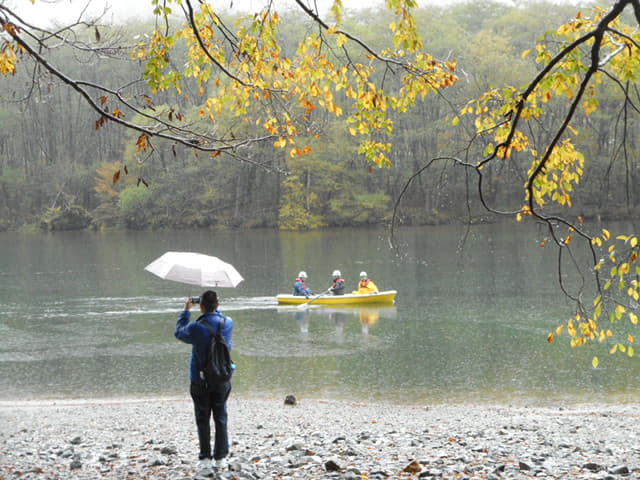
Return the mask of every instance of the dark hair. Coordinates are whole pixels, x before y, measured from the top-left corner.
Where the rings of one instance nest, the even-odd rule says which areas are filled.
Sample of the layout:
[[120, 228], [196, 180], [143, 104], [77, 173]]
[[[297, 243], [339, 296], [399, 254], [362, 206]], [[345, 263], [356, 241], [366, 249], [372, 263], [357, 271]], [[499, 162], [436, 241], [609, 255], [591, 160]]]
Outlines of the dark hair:
[[206, 290], [201, 296], [200, 303], [204, 308], [205, 312], [213, 312], [218, 306], [218, 300], [216, 292], [211, 290]]

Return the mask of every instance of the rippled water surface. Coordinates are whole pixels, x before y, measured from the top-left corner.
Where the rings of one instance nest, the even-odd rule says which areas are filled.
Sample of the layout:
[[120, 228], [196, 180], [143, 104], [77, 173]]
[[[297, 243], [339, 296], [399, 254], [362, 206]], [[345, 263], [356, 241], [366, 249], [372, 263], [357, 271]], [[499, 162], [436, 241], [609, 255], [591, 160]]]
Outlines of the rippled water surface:
[[[474, 226], [460, 250], [464, 229], [456, 226], [415, 228], [400, 231], [404, 255], [398, 256], [388, 248], [385, 230], [345, 230], [304, 233], [268, 231], [228, 232], [133, 232], [30, 234], [0, 233], [0, 400], [10, 399], [185, 395], [189, 347], [173, 338], [174, 324], [187, 296], [200, 294], [202, 289], [159, 279], [143, 270], [144, 266], [167, 250], [196, 251], [217, 256], [235, 265], [246, 280], [235, 289], [220, 289], [221, 309], [235, 321], [233, 358], [239, 366], [234, 382], [235, 395], [340, 397], [361, 401], [374, 399], [408, 403], [435, 401], [580, 401], [608, 397], [630, 400], [638, 394], [638, 361], [612, 356], [598, 370], [589, 367], [593, 349], [572, 350], [563, 342], [546, 343], [546, 334], [573, 311], [570, 303], [557, 292], [555, 254], [538, 246], [539, 234], [534, 227], [514, 229], [512, 225]], [[366, 270], [381, 288], [399, 290], [395, 306], [339, 309], [315, 306], [306, 310], [276, 305], [275, 294], [290, 293], [296, 273], [306, 269], [311, 287], [318, 292], [327, 288], [334, 268], [340, 268], [350, 288], [355, 288], [359, 271]]]

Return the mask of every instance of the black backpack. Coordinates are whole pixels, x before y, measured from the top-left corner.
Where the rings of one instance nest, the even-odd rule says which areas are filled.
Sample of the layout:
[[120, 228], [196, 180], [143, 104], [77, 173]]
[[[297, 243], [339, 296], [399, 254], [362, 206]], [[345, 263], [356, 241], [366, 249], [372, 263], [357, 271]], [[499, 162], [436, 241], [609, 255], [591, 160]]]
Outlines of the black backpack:
[[218, 331], [214, 330], [209, 323], [201, 319], [197, 320], [203, 325], [208, 328], [211, 334], [211, 338], [205, 354], [205, 358], [204, 365], [200, 365], [200, 376], [205, 382], [208, 389], [220, 389], [230, 381], [233, 373], [233, 363], [231, 359], [228, 346], [224, 338], [220, 332], [225, 319], [218, 324]]

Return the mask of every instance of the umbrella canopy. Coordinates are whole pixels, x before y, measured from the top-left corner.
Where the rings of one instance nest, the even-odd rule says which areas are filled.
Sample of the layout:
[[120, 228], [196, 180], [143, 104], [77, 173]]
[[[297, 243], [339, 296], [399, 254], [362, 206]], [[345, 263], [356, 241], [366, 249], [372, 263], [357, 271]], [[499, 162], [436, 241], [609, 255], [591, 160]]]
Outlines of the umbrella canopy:
[[216, 257], [190, 252], [167, 252], [149, 264], [144, 269], [161, 278], [191, 285], [218, 287], [235, 287], [244, 279], [232, 265], [223, 261]]

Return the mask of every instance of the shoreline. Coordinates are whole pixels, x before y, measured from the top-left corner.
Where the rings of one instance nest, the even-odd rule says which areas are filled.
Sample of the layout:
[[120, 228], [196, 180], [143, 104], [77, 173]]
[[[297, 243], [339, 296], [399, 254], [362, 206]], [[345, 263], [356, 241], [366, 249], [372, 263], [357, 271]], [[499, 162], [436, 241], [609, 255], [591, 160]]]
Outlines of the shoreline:
[[44, 479], [145, 478], [163, 479], [210, 478], [252, 480], [264, 478], [358, 480], [385, 480], [393, 478], [465, 478], [470, 479], [571, 478], [583, 480], [626, 477], [640, 474], [640, 404], [586, 403], [553, 407], [474, 404], [393, 405], [384, 403], [300, 398], [296, 406], [284, 405], [283, 398], [245, 398], [232, 396], [228, 402], [231, 451], [228, 470], [214, 473], [197, 469], [197, 437], [190, 398], [184, 397], [12, 401], [0, 403], [0, 478]]
[[[606, 397], [600, 401], [591, 401], [585, 400], [584, 396], [568, 397], [559, 397], [553, 400], [543, 399], [532, 397], [525, 398], [515, 397], [512, 402], [499, 399], [491, 401], [481, 398], [462, 400], [458, 397], [454, 397], [449, 401], [443, 401], [437, 398], [411, 403], [399, 403], [395, 401], [383, 401], [375, 398], [368, 401], [355, 400], [348, 397], [326, 398], [318, 396], [297, 397], [298, 403], [339, 404], [368, 407], [373, 406], [397, 409], [404, 409], [450, 407], [463, 407], [553, 410], [572, 410], [578, 408], [582, 408], [598, 410], [609, 409], [637, 409], [640, 416], [640, 398], [634, 399], [625, 394], [623, 400], [618, 400], [614, 397]], [[0, 410], [8, 408], [63, 407], [71, 406], [120, 405], [159, 403], [169, 403], [192, 402], [188, 393], [177, 395], [122, 396], [108, 397], [45, 397], [27, 400], [13, 399], [0, 399]], [[277, 397], [270, 395], [236, 395], [232, 392], [229, 401], [252, 402], [282, 403], [285, 396]]]
[[[529, 392], [505, 393], [498, 395], [491, 392], [485, 392], [479, 395], [475, 392], [471, 395], [463, 395], [459, 393], [426, 397], [417, 397], [413, 400], [401, 401], [394, 399], [381, 399], [376, 396], [364, 400], [349, 395], [328, 397], [324, 395], [311, 394], [305, 395], [295, 394], [299, 401], [314, 403], [325, 403], [384, 406], [390, 408], [419, 408], [445, 406], [500, 407], [507, 408], [568, 409], [578, 407], [593, 409], [613, 408], [617, 409], [636, 408], [640, 413], [640, 397], [630, 392], [624, 392], [590, 395], [584, 393], [548, 395], [543, 396]], [[187, 390], [183, 393], [166, 394], [107, 396], [66, 396], [38, 397], [26, 400], [15, 398], [0, 398], [0, 408], [105, 405], [192, 401]], [[281, 402], [286, 395], [272, 392], [254, 393], [231, 391], [230, 401]], [[598, 401], [591, 400], [594, 396], [598, 396]]]

